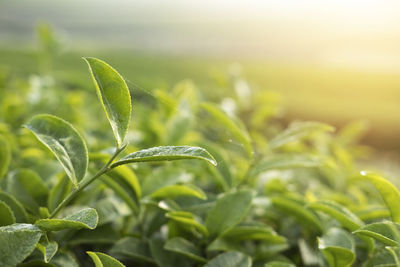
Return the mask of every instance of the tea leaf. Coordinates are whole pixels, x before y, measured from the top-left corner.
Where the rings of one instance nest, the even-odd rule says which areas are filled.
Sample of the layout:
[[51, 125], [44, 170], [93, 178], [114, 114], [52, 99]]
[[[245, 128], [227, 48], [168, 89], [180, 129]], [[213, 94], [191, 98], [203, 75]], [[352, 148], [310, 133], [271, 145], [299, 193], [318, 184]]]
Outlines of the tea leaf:
[[278, 244], [286, 242], [286, 238], [277, 234], [271, 227], [264, 225], [238, 225], [224, 233], [221, 237], [236, 241], [247, 240], [258, 240], [268, 242], [269, 244], [278, 243]]
[[111, 177], [102, 177], [102, 181], [118, 195], [129, 207], [135, 214], [139, 211], [137, 202], [135, 202], [136, 196], [136, 195], [131, 193], [133, 192], [119, 183], [118, 184], [118, 180], [115, 180]]
[[71, 124], [57, 117], [50, 115], [35, 115], [25, 126], [26, 128], [32, 131], [35, 136], [45, 145], [50, 149], [59, 161], [65, 170], [68, 176], [75, 185], [84, 177], [88, 166], [88, 154], [86, 145], [81, 136]]
[[361, 177], [366, 180], [372, 183], [376, 188], [380, 194], [384, 201], [386, 205], [390, 211], [392, 219], [395, 222], [400, 223], [400, 210], [398, 207], [398, 203], [400, 203], [400, 193], [398, 189], [394, 185], [384, 178], [376, 174], [371, 173], [362, 171], [361, 173]]
[[16, 221], [15, 217], [11, 209], [5, 202], [1, 201], [0, 202], [0, 226], [4, 226], [14, 224]]
[[97, 94], [112, 128], [118, 147], [121, 146], [127, 133], [130, 121], [131, 111], [131, 99], [129, 89], [121, 75], [114, 69], [104, 61], [94, 58], [87, 57], [83, 58], [89, 66], [89, 70], [96, 88]]
[[114, 169], [107, 173], [107, 175], [111, 177], [115, 180], [122, 186], [130, 190], [134, 196], [134, 199], [138, 202], [140, 199], [142, 194], [140, 185], [138, 180], [134, 172], [127, 166], [118, 166], [120, 167]]
[[11, 160], [11, 149], [9, 144], [7, 140], [1, 134], [0, 137], [0, 180], [1, 180], [6, 173]]
[[96, 267], [126, 267], [123, 264], [114, 258], [110, 256], [103, 253], [97, 252], [93, 252], [87, 251], [87, 253], [92, 259], [95, 264]]
[[329, 201], [318, 201], [310, 204], [309, 207], [314, 210], [321, 211], [331, 216], [339, 222], [342, 226], [346, 228], [350, 231], [354, 231], [358, 229], [364, 225], [364, 224], [358, 217], [345, 207], [342, 206], [336, 203]]
[[25, 207], [34, 213], [38, 213], [39, 206], [43, 206], [45, 205], [48, 193], [48, 189], [38, 174], [31, 170], [27, 169], [20, 169], [13, 172], [11, 176], [7, 185], [8, 191], [14, 195]]
[[43, 244], [39, 243], [37, 244], [37, 248], [41, 251], [44, 257], [44, 261], [47, 263], [52, 259], [57, 252], [58, 248], [58, 246], [57, 242], [53, 241]]
[[318, 239], [318, 248], [321, 250], [329, 264], [330, 267], [347, 267], [351, 266], [355, 259], [354, 247], [355, 249], [354, 241], [351, 235], [344, 231], [338, 228], [330, 228], [324, 236]]
[[208, 231], [206, 227], [195, 219], [195, 217], [192, 213], [188, 212], [172, 211], [165, 214], [166, 217], [176, 222], [193, 227], [196, 229], [205, 236], [207, 236], [208, 235]]
[[269, 142], [269, 146], [272, 150], [280, 147], [290, 142], [296, 141], [300, 139], [310, 135], [316, 132], [330, 132], [334, 131], [334, 127], [327, 124], [316, 122], [295, 122], [290, 125], [287, 129], [275, 137]]
[[263, 266], [266, 267], [294, 267], [296, 266], [292, 264], [287, 262], [277, 261], [272, 261], [267, 263]]
[[272, 197], [271, 202], [277, 207], [289, 215], [291, 215], [298, 219], [303, 225], [307, 227], [311, 230], [319, 233], [323, 232], [323, 226], [321, 222], [317, 216], [310, 210], [295, 201], [288, 198], [282, 197]]
[[207, 215], [206, 220], [206, 226], [211, 236], [221, 234], [234, 226], [240, 222], [244, 218], [248, 211], [251, 205], [253, 195], [251, 191], [244, 190], [236, 192], [224, 194], [222, 197], [218, 198], [214, 205], [210, 210]]
[[155, 263], [154, 259], [151, 256], [150, 249], [148, 243], [139, 239], [130, 237], [126, 237], [118, 241], [113, 247], [110, 251], [110, 253], [134, 259], [142, 262], [151, 263]]
[[228, 266], [233, 267], [251, 267], [252, 263], [252, 261], [251, 257], [239, 252], [225, 252], [210, 260], [204, 267], [224, 267]]
[[139, 162], [164, 161], [174, 160], [189, 159], [199, 159], [207, 161], [214, 165], [218, 165], [215, 160], [205, 149], [199, 147], [183, 146], [161, 146], [142, 150], [132, 153], [124, 157], [111, 165], [112, 168], [124, 164]]
[[68, 194], [71, 190], [72, 184], [68, 178], [68, 177], [64, 175], [59, 178], [59, 179], [56, 185], [51, 188], [50, 193], [49, 191], [48, 202], [47, 200], [49, 210], [52, 211], [57, 207]]
[[200, 189], [192, 185], [191, 186], [187, 185], [169, 185], [171, 186], [166, 186], [159, 189], [154, 192], [150, 195], [152, 198], [159, 199], [173, 199], [182, 196], [190, 196], [202, 199], [207, 199], [207, 198], [204, 192]]
[[373, 238], [381, 242], [386, 245], [391, 246], [398, 246], [400, 243], [400, 225], [389, 221], [384, 221], [386, 222], [381, 222], [369, 224], [353, 232], [354, 233], [361, 236], [365, 236]]
[[164, 247], [167, 250], [181, 254], [196, 261], [201, 263], [205, 263], [206, 259], [201, 255], [201, 251], [193, 244], [189, 241], [183, 238], [179, 237], [175, 237], [167, 241]]
[[79, 229], [83, 228], [86, 229], [93, 229], [97, 226], [98, 220], [98, 216], [96, 210], [91, 208], [87, 208], [81, 210], [62, 219], [42, 219], [35, 221], [35, 225], [46, 231], [57, 231], [67, 229]]
[[15, 218], [17, 223], [22, 223], [27, 222], [27, 216], [28, 216], [24, 208], [21, 203], [12, 196], [12, 195], [5, 192], [0, 192], [0, 201], [2, 201], [8, 205], [11, 209]]
[[0, 227], [0, 266], [14, 266], [19, 263], [23, 261], [26, 257], [32, 253], [42, 234], [42, 231], [37, 227], [33, 225], [29, 224], [14, 224], [8, 226]]
[[253, 158], [253, 149], [249, 135], [247, 131], [244, 127], [239, 127], [239, 123], [230, 118], [227, 114], [211, 103], [201, 103], [201, 107], [208, 111], [215, 119], [225, 127], [225, 129], [229, 131], [235, 139], [241, 143], [249, 158]]

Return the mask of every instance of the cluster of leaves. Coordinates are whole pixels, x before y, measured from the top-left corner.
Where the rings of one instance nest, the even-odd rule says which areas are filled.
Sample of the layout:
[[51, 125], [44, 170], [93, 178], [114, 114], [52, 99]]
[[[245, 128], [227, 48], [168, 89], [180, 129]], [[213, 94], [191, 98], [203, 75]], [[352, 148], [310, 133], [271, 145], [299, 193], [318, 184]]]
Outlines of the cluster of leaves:
[[[89, 258], [98, 266], [184, 266], [231, 267], [262, 266], [266, 267], [307, 266], [400, 266], [400, 209], [400, 193], [392, 183], [377, 174], [358, 171], [353, 160], [365, 152], [365, 148], [356, 144], [362, 125], [352, 124], [335, 133], [332, 126], [315, 122], [295, 122], [282, 131], [273, 118], [278, 112], [273, 95], [263, 92], [252, 96], [243, 79], [233, 75], [231, 82], [237, 93], [235, 97], [223, 99], [221, 106], [205, 101], [195, 86], [187, 80], [169, 91], [161, 89], [155, 92], [155, 99], [134, 104], [134, 130], [128, 130], [131, 119], [131, 94], [123, 78], [105, 62], [94, 58], [85, 58], [95, 85], [97, 94], [113, 133], [115, 144], [111, 143], [103, 119], [91, 104], [92, 96], [84, 94], [88, 101], [77, 110], [70, 98], [56, 101], [72, 108], [62, 111], [59, 117], [43, 114], [30, 116], [42, 107], [47, 85], [23, 85], [19, 97], [26, 96], [26, 103], [15, 99], [15, 85], [11, 76], [0, 81], [1, 117], [0, 134], [0, 266], [93, 266]], [[67, 91], [58, 89], [54, 96], [62, 99]], [[80, 131], [60, 117], [70, 118]], [[86, 124], [80, 117], [89, 118]], [[22, 120], [25, 128], [18, 128]]]

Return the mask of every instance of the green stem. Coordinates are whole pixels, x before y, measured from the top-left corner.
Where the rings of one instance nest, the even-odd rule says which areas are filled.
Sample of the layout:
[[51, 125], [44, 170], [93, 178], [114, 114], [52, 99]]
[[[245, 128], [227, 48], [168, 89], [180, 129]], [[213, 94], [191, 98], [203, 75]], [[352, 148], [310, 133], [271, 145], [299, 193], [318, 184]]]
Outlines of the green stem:
[[118, 148], [109, 160], [95, 175], [88, 179], [82, 181], [78, 186], [78, 187], [73, 190], [56, 208], [50, 215], [50, 219], [55, 217], [60, 211], [63, 208], [71, 201], [84, 189], [99, 177], [104, 174], [111, 170], [110, 166], [114, 159], [125, 149], [126, 145], [125, 145], [120, 148]]

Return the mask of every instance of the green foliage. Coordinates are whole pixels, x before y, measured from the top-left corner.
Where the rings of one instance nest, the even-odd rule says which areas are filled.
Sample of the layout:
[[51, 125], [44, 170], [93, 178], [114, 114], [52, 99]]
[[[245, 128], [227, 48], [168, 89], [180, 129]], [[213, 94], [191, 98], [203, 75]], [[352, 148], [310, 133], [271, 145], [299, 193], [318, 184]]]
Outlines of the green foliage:
[[[277, 267], [298, 266], [398, 266], [400, 252], [399, 211], [400, 195], [396, 186], [381, 176], [368, 172], [358, 176], [358, 160], [368, 150], [357, 143], [364, 128], [362, 124], [352, 124], [334, 132], [332, 126], [316, 122], [297, 122], [286, 126], [274, 116], [279, 113], [275, 94], [253, 87], [246, 98], [235, 93], [236, 79], [246, 84], [244, 77], [234, 77], [231, 85], [228, 78], [213, 92], [198, 89], [193, 82], [185, 81], [173, 87], [159, 86], [157, 90], [144, 92], [137, 86], [130, 92], [124, 80], [115, 69], [99, 59], [85, 58], [106, 116], [99, 116], [98, 106], [93, 99], [94, 90], [90, 91], [90, 81], [76, 81], [74, 77], [62, 78], [55, 72], [37, 76], [34, 83], [16, 73], [0, 82], [0, 104], [0, 266], [54, 266], [71, 267], [94, 266], [155, 266], [164, 267], [187, 266]], [[49, 27], [41, 26], [41, 41], [45, 59], [54, 63], [56, 36]], [[134, 100], [133, 127], [129, 128], [131, 116], [131, 93]], [[43, 112], [53, 113], [57, 115], [36, 115]], [[76, 129], [85, 134], [84, 140]], [[47, 78], [56, 81], [46, 83]], [[19, 127], [25, 122], [26, 129]], [[91, 152], [88, 156], [86, 143]]]

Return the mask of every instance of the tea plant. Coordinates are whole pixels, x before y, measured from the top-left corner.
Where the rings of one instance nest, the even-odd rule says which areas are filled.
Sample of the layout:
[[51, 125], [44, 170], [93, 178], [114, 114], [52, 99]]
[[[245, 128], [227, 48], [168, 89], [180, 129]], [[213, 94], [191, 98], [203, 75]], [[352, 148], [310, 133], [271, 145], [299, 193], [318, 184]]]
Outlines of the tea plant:
[[[105, 62], [95, 58], [85, 58], [99, 99], [114, 138], [114, 144], [110, 143], [110, 134], [103, 129], [106, 125], [88, 91], [74, 90], [49, 82], [42, 75], [28, 85], [10, 76], [0, 83], [1, 122], [0, 129], [0, 266], [184, 266], [231, 267], [262, 266], [266, 267], [307, 266], [400, 266], [400, 210], [400, 194], [396, 186], [378, 174], [359, 170], [354, 161], [368, 149], [356, 143], [363, 129], [363, 124], [352, 124], [335, 133], [334, 127], [318, 122], [295, 122], [284, 129], [273, 119], [279, 110], [271, 93], [254, 90], [250, 95], [232, 94], [219, 105], [211, 102], [189, 81], [182, 82], [170, 90], [158, 89], [150, 98], [136, 93], [132, 113], [131, 94], [123, 78]], [[231, 77], [234, 87], [245, 82], [241, 77]], [[48, 108], [58, 115], [34, 114]], [[133, 113], [133, 127], [128, 127]], [[76, 128], [61, 117], [73, 122]]]

